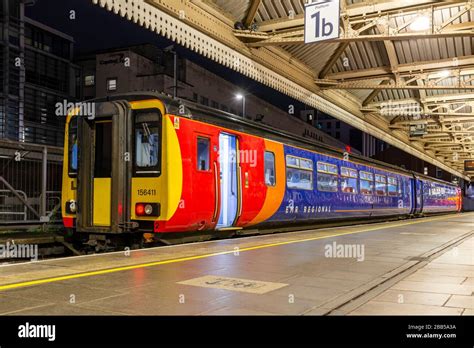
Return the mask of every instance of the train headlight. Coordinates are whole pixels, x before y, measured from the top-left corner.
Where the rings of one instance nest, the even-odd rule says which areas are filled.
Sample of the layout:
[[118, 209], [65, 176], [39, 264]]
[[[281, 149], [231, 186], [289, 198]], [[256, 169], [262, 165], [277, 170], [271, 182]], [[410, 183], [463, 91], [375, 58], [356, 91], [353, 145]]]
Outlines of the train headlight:
[[75, 200], [71, 200], [66, 203], [66, 212], [70, 214], [72, 214], [76, 213], [77, 209], [77, 205]]
[[151, 204], [146, 204], [144, 210], [146, 215], [151, 215], [153, 212], [153, 208]]
[[136, 203], [135, 208], [135, 212], [136, 216], [159, 217], [160, 213], [160, 204], [156, 203]]

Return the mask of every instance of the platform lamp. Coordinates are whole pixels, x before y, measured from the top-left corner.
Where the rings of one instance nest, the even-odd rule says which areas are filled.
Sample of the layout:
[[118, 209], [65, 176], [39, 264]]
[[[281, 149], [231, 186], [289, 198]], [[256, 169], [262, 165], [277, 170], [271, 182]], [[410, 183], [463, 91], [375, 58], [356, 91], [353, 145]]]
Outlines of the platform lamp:
[[239, 93], [235, 96], [237, 100], [242, 100], [242, 117], [245, 118], [246, 110], [246, 95], [242, 93]]

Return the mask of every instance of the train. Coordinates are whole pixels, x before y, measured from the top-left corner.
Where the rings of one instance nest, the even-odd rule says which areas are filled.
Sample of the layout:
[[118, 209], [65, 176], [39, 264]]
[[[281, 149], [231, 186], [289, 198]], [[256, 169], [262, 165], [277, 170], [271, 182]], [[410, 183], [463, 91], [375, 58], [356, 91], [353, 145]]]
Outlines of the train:
[[460, 212], [462, 204], [461, 189], [455, 185], [339, 149], [219, 110], [152, 92], [136, 92], [89, 101], [87, 108], [78, 106], [72, 109], [66, 118], [62, 195], [62, 219], [69, 236], [80, 243], [99, 249], [115, 243], [123, 237], [133, 241], [170, 243], [229, 237], [247, 233], [265, 233], [273, 227], [316, 225], [330, 221], [341, 222], [358, 220], [418, 217], [422, 215]]

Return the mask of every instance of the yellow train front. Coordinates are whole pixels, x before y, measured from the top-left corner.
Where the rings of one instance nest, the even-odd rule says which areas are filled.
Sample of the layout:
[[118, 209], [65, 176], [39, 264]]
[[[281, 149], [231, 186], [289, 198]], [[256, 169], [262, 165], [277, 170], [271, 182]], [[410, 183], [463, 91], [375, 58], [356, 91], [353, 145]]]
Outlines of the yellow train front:
[[[67, 117], [65, 136], [62, 197], [63, 219], [65, 227], [91, 245], [103, 246], [119, 235], [138, 232], [152, 232], [157, 230], [160, 222], [169, 220], [180, 204], [183, 171], [178, 141], [175, 129], [176, 125], [167, 115], [172, 104], [167, 105], [155, 97], [146, 95], [141, 98], [135, 95], [107, 101], [94, 101], [78, 105]], [[136, 239], [141, 240], [142, 233]], [[167, 170], [162, 170], [165, 163]]]

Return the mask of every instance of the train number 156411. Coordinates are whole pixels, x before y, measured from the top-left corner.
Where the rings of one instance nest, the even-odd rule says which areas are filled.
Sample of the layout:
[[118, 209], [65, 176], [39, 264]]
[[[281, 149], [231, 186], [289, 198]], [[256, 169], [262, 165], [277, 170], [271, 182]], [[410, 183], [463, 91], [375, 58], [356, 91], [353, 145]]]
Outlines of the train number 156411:
[[155, 189], [138, 189], [137, 192], [139, 196], [156, 196], [156, 194], [157, 194]]

